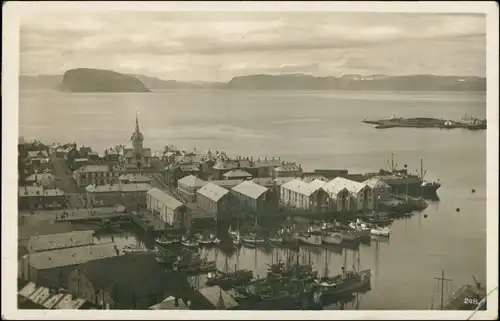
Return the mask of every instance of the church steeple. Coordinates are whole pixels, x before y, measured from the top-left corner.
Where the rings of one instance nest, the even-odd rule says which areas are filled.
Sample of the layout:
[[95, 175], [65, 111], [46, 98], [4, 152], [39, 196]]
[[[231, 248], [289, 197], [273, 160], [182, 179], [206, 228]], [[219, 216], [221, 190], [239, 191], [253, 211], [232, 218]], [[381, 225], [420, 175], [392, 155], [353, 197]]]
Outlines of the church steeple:
[[140, 133], [139, 126], [138, 116], [138, 112], [136, 112], [136, 120], [135, 133], [138, 134]]

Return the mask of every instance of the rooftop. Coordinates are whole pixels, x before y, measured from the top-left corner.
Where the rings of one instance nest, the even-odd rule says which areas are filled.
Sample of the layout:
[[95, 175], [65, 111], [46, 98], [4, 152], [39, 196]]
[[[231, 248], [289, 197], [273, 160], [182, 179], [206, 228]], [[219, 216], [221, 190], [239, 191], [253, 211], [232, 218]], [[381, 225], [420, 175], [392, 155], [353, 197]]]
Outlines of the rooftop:
[[29, 175], [27, 178], [24, 179], [27, 181], [39, 182], [43, 180], [55, 181], [55, 176], [51, 174], [47, 173], [38, 173], [36, 174]]
[[266, 187], [274, 186], [275, 185], [275, 181], [270, 177], [265, 177], [261, 178], [255, 178], [251, 180], [255, 183], [263, 186]]
[[70, 294], [55, 291], [45, 287], [39, 287], [30, 281], [25, 287], [20, 290], [18, 294], [23, 298], [27, 299], [36, 304], [47, 309], [78, 309], [84, 305], [87, 301], [83, 299], [79, 298], [75, 298]]
[[119, 180], [127, 180], [131, 182], [142, 183], [144, 183], [151, 182], [151, 178], [147, 176], [143, 175], [131, 174], [126, 174], [119, 176]]
[[[282, 185], [281, 184], [281, 188], [285, 189], [301, 194], [301, 195], [310, 196], [315, 192], [321, 188], [325, 183], [321, 181], [317, 181], [316, 183], [308, 183], [299, 179], [294, 179]], [[317, 182], [321, 182], [321, 184], [319, 183]]]
[[292, 172], [301, 171], [301, 167], [295, 164], [283, 164], [278, 167], [275, 168], [274, 171], [279, 172]]
[[51, 250], [74, 247], [93, 244], [94, 239], [92, 230], [85, 230], [83, 231], [75, 231], [64, 233], [53, 234], [39, 235], [30, 237], [29, 242], [30, 251], [35, 252]]
[[67, 266], [79, 265], [88, 261], [93, 260], [117, 256], [117, 252], [112, 244], [107, 243], [105, 244], [82, 246], [64, 249], [40, 252], [29, 255], [29, 264], [38, 270], [41, 270]]
[[178, 184], [181, 185], [183, 185], [187, 187], [199, 187], [197, 188], [204, 186], [207, 182], [204, 181], [200, 179], [193, 175], [188, 175], [190, 176], [186, 176], [178, 180]]
[[31, 158], [47, 158], [48, 156], [48, 155], [47, 151], [43, 150], [39, 150], [41, 151], [28, 151], [28, 156]]
[[268, 190], [267, 188], [257, 184], [251, 181], [243, 181], [243, 182], [239, 184], [232, 188], [232, 190], [247, 196], [253, 199], [257, 199], [258, 198]]
[[366, 186], [368, 186], [366, 184], [350, 180], [340, 177], [336, 177], [336, 178], [326, 183], [322, 188], [326, 191], [331, 194], [336, 194], [342, 190], [345, 189], [352, 193], [357, 193]]
[[65, 194], [65, 192], [60, 189], [56, 188], [54, 189], [44, 189], [43, 196], [64, 196]]
[[229, 191], [215, 184], [211, 183], [208, 183], [201, 188], [196, 192], [210, 199], [211, 200], [216, 202], [220, 200], [221, 198], [229, 193]]
[[209, 181], [209, 182], [219, 186], [222, 187], [231, 189], [233, 187], [239, 184], [245, 180], [211, 180], [213, 181]]
[[214, 308], [219, 310], [230, 309], [235, 307], [239, 305], [228, 293], [223, 290], [218, 286], [213, 286], [209, 287], [206, 287], [198, 290], [209, 302]]
[[149, 309], [154, 310], [185, 310], [190, 308], [185, 304], [183, 300], [179, 299], [178, 299], [176, 303], [176, 298], [173, 296], [169, 296], [163, 301], [150, 307], [149, 308]]
[[43, 186], [25, 186], [23, 187], [19, 187], [19, 196], [22, 197], [28, 197], [39, 196], [43, 196], [44, 189]]
[[91, 185], [87, 186], [86, 191], [88, 192], [95, 193], [118, 192], [146, 192], [154, 188], [150, 184], [144, 183], [131, 183], [129, 184], [113, 184], [95, 185]]
[[376, 178], [372, 178], [362, 182], [362, 183], [372, 188], [390, 188], [390, 186], [381, 180]]
[[296, 179], [293, 177], [281, 177], [274, 179], [274, 181], [277, 186], [280, 186], [290, 181]]
[[251, 177], [253, 176], [249, 173], [245, 171], [241, 170], [232, 170], [222, 175], [225, 177]]
[[174, 209], [175, 209], [183, 205], [183, 203], [166, 193], [156, 188], [152, 188], [148, 193], [148, 195], [149, 195], [157, 200], [161, 203], [169, 208]]
[[72, 231], [73, 229], [71, 222], [59, 222], [55, 223], [52, 221], [43, 220], [35, 224], [23, 225], [19, 226], [19, 230], [18, 237], [20, 239], [28, 239], [33, 236], [41, 235], [54, 234], [64, 233]]
[[110, 170], [109, 166], [107, 165], [85, 165], [74, 171], [77, 172], [85, 173], [90, 172], [109, 172]]

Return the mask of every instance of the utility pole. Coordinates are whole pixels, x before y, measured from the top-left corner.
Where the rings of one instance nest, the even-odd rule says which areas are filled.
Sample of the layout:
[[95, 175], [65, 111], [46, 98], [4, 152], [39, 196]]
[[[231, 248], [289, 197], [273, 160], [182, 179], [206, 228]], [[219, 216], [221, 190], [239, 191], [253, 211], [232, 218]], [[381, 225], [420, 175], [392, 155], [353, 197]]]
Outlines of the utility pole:
[[441, 277], [434, 277], [434, 279], [438, 280], [438, 285], [440, 282], [441, 286], [441, 291], [440, 304], [441, 308], [439, 309], [443, 310], [444, 304], [444, 282], [446, 281], [450, 282], [453, 280], [449, 279], [445, 279], [444, 276], [444, 271], [443, 269]]

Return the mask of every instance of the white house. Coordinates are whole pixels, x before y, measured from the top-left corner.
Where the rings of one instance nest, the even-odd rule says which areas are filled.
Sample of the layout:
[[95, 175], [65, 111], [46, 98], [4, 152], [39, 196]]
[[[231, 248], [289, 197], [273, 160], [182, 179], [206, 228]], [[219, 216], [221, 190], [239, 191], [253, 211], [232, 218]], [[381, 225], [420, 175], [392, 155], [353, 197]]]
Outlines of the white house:
[[327, 209], [329, 200], [328, 195], [322, 190], [322, 186], [327, 183], [319, 180], [315, 180], [311, 182], [307, 182], [299, 179], [294, 179], [285, 183], [280, 186], [280, 204], [283, 206], [293, 210], [300, 210], [302, 211], [319, 213]]
[[190, 228], [190, 220], [186, 211], [186, 207], [183, 203], [166, 193], [156, 188], [152, 188], [147, 194], [146, 199], [147, 205], [147, 209], [154, 214], [158, 215], [164, 222], [174, 227], [183, 228]]
[[355, 211], [372, 210], [374, 207], [374, 198], [372, 189], [366, 184], [350, 180], [340, 177], [336, 177], [336, 178], [328, 182], [322, 186], [322, 189], [326, 191], [329, 195], [335, 210], [340, 212], [351, 211]]

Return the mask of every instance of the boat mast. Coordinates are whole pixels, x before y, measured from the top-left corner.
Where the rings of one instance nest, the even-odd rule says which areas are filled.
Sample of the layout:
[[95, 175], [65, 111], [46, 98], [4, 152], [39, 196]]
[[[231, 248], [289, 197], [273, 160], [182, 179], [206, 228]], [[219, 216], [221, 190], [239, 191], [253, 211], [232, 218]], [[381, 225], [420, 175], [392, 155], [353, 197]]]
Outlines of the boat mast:
[[328, 267], [328, 253], [329, 255], [328, 249], [325, 249], [325, 262], [324, 277], [327, 278], [329, 274]]
[[440, 309], [443, 310], [444, 306], [444, 283], [445, 281], [450, 282], [453, 280], [449, 279], [445, 279], [444, 276], [444, 270], [442, 270], [442, 274], [441, 277], [434, 277], [438, 282], [438, 286], [439, 284], [441, 285], [440, 302]]

